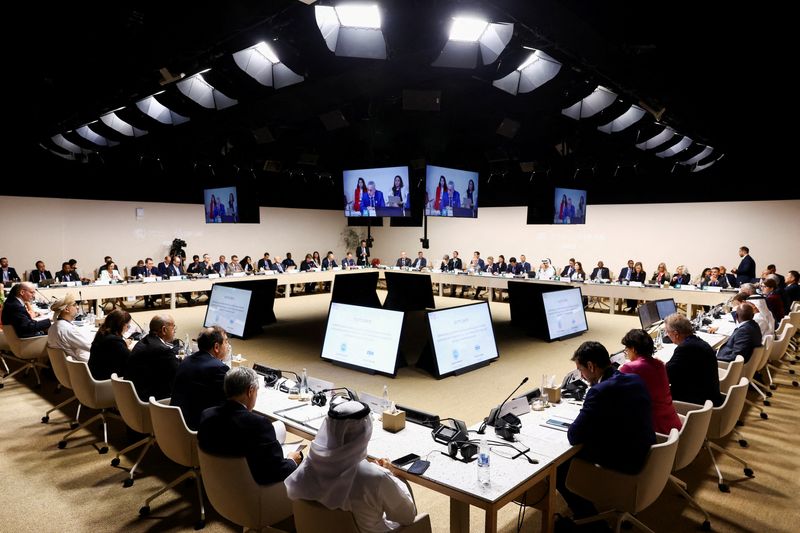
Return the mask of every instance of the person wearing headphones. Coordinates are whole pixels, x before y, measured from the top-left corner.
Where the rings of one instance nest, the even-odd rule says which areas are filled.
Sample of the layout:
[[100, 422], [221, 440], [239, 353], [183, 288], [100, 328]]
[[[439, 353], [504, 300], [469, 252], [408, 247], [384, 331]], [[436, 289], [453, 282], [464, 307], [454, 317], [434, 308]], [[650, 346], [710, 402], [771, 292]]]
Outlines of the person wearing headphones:
[[359, 531], [366, 533], [375, 533], [391, 531], [413, 523], [416, 516], [416, 508], [410, 487], [387, 470], [389, 459], [380, 459], [375, 463], [367, 461], [367, 449], [373, 426], [370, 416], [370, 408], [362, 402], [349, 400], [332, 405], [315, 438], [311, 444], [308, 456], [285, 481], [288, 497], [293, 500], [306, 500], [318, 502], [330, 509], [341, 509], [352, 513]]
[[222, 405], [205, 409], [202, 413], [197, 435], [199, 447], [206, 453], [230, 457], [245, 457], [253, 479], [260, 485], [265, 485], [284, 481], [301, 463], [303, 455], [300, 451], [291, 452], [285, 458], [273, 424], [266, 417], [252, 413], [257, 400], [259, 388], [259, 376], [253, 369], [241, 366], [230, 369], [225, 375], [223, 384], [226, 400]]

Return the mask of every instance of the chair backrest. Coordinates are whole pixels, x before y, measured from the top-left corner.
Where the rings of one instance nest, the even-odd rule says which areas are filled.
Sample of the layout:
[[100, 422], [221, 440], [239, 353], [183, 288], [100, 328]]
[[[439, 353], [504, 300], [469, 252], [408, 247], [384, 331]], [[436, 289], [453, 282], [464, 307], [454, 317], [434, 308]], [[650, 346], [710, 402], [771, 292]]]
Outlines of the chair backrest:
[[157, 401], [151, 396], [149, 400], [150, 413], [154, 434], [162, 451], [168, 458], [177, 463], [189, 467], [199, 467], [199, 461], [197, 455], [197, 431], [190, 430], [186, 424], [180, 408], [176, 406], [165, 405]]
[[[1, 326], [0, 327], [0, 351], [9, 351], [11, 350], [10, 345]], [[2, 307], [1, 305], [0, 308]]]
[[631, 512], [635, 514], [652, 504], [661, 494], [672, 472], [679, 439], [679, 431], [673, 428], [665, 442], [652, 445], [651, 449], [643, 469], [636, 477], [640, 481], [637, 485], [635, 507]]
[[333, 510], [328, 508], [317, 502], [305, 500], [294, 500], [292, 504], [294, 512], [294, 516], [297, 533], [313, 533], [324, 531], [327, 533], [360, 533], [354, 518], [351, 512], [337, 509]]
[[198, 455], [204, 487], [209, 500], [214, 508], [227, 519], [247, 529], [260, 530], [284, 520], [292, 515], [292, 504], [287, 495], [285, 483], [281, 482], [261, 486], [255, 483], [245, 457], [225, 457], [209, 454], [198, 448]]
[[47, 350], [52, 369], [59, 383], [64, 387], [68, 389], [72, 389], [70, 378], [66, 363], [66, 353], [61, 349], [48, 347]]
[[716, 439], [721, 438], [729, 434], [734, 428], [743, 408], [749, 383], [748, 378], [742, 377], [737, 385], [732, 386], [729, 390], [722, 405], [712, 409], [712, 414], [707, 435], [707, 439]]
[[754, 348], [750, 358], [744, 365], [742, 372], [742, 377], [752, 380], [756, 371], [761, 368], [761, 364], [767, 344], [771, 345], [773, 336], [769, 335], [761, 346]]
[[727, 393], [730, 387], [738, 383], [740, 378], [741, 378], [744, 365], [744, 359], [742, 355], [737, 355], [734, 360], [729, 363], [726, 370], [720, 369], [720, 390], [723, 394]]
[[701, 449], [706, 437], [711, 418], [713, 404], [710, 400], [706, 400], [702, 408], [694, 410], [688, 412], [683, 420], [683, 424], [679, 434], [678, 446], [673, 467], [673, 472], [686, 467], [693, 461]]
[[20, 359], [35, 359], [48, 357], [47, 350], [47, 336], [39, 336], [21, 339], [17, 335], [13, 326], [9, 324], [4, 324], [3, 329], [6, 339], [13, 354]]
[[788, 349], [789, 343], [797, 328], [793, 324], [786, 322], [782, 332], [774, 342], [768, 358], [769, 361], [776, 361], [781, 359]]
[[149, 404], [141, 401], [138, 397], [133, 382], [120, 378], [115, 372], [111, 376], [111, 382], [116, 404], [122, 418], [126, 425], [137, 432], [145, 434], [152, 435], [153, 431], [150, 413]]
[[[773, 335], [768, 335], [765, 339], [763, 343], [760, 360], [757, 366], [757, 371], [762, 370], [767, 364], [774, 348], [775, 343], [775, 339]], [[757, 355], [755, 349], [753, 355]]]
[[110, 380], [97, 381], [92, 377], [87, 363], [82, 361], [77, 361], [70, 356], [66, 356], [66, 364], [72, 387], [76, 397], [82, 405], [94, 409], [102, 409], [114, 407], [115, 403], [113, 391]]

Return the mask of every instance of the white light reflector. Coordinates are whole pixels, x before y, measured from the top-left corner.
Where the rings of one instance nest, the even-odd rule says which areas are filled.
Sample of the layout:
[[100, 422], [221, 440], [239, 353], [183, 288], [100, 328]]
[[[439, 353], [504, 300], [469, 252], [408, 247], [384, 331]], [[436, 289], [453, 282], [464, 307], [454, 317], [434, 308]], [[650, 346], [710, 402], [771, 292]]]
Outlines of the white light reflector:
[[488, 22], [480, 19], [458, 17], [454, 17], [450, 29], [449, 36], [449, 40], [454, 41], [477, 42], [485, 32], [488, 26]]
[[377, 4], [343, 4], [338, 5], [334, 8], [340, 23], [343, 27], [348, 27], [374, 29], [381, 29], [381, 21], [380, 12]]

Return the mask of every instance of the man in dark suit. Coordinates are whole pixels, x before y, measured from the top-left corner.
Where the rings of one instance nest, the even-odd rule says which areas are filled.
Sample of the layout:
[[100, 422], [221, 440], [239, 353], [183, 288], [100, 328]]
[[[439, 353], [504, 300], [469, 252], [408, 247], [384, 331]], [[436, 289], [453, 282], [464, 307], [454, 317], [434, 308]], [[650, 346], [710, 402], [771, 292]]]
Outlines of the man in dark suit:
[[715, 352], [709, 344], [695, 335], [690, 321], [683, 315], [676, 313], [665, 318], [665, 331], [676, 347], [672, 356], [666, 365], [673, 400], [702, 405], [707, 400], [711, 400], [716, 407], [722, 404], [719, 383], [718, 366]]
[[226, 257], [223, 255], [219, 255], [219, 261], [213, 264], [213, 271], [223, 277], [227, 275], [229, 269], [229, 265], [226, 261]]
[[191, 263], [187, 265], [186, 270], [187, 273], [199, 276], [206, 274], [205, 263], [200, 260], [200, 256], [195, 254]]
[[382, 192], [376, 189], [376, 184], [372, 181], [367, 182], [367, 194], [363, 196], [361, 201], [362, 205], [362, 210], [366, 210], [366, 208], [371, 207], [376, 208], [381, 207], [385, 207], [385, 200]]
[[737, 268], [732, 270], [732, 273], [736, 274], [738, 283], [741, 285], [743, 283], [753, 283], [757, 281], [756, 274], [756, 263], [749, 254], [749, 249], [746, 245], [739, 248], [739, 254], [741, 258], [740, 264]]
[[719, 267], [712, 267], [710, 273], [706, 278], [701, 281], [701, 287], [713, 287], [728, 288], [728, 283], [727, 278], [721, 275]]
[[[633, 474], [640, 471], [655, 440], [650, 397], [644, 383], [638, 375], [620, 373], [611, 366], [608, 352], [602, 344], [593, 341], [583, 342], [571, 358], [584, 379], [590, 383], [581, 411], [568, 430], [568, 439], [571, 445], [584, 445], [577, 456], [590, 462], [627, 474]], [[557, 487], [577, 519], [596, 514], [595, 506], [590, 502], [566, 489], [566, 479], [571, 461], [567, 461], [557, 468]]]
[[77, 273], [78, 272], [73, 271], [71, 264], [68, 262], [62, 262], [62, 270], [56, 273], [56, 279], [60, 282], [81, 281]]
[[38, 284], [47, 279], [53, 279], [52, 274], [47, 270], [43, 261], [40, 260], [35, 263], [36, 270], [32, 271], [29, 276], [29, 280], [31, 283]]
[[168, 276], [182, 276], [184, 273], [183, 267], [181, 263], [181, 257], [177, 255], [173, 257], [172, 262], [168, 269]]
[[590, 276], [590, 280], [601, 279], [605, 279], [610, 280], [610, 272], [608, 268], [604, 266], [603, 261], [598, 261], [597, 266], [593, 270]]
[[51, 324], [50, 319], [38, 320], [34, 320], [29, 314], [24, 302], [31, 302], [35, 299], [36, 291], [34, 285], [29, 282], [23, 282], [12, 287], [2, 309], [2, 323], [13, 327], [18, 338], [27, 338], [46, 334]]
[[265, 252], [262, 259], [259, 260], [257, 264], [258, 271], [272, 270], [272, 262], [270, 258], [270, 254], [267, 252]]
[[9, 266], [9, 260], [5, 257], [0, 257], [0, 283], [9, 285], [20, 280], [19, 276], [14, 268]]
[[526, 259], [526, 257], [524, 254], [520, 255], [520, 259], [518, 263], [523, 272], [527, 274], [531, 271], [531, 265]]
[[754, 349], [762, 345], [762, 336], [760, 328], [753, 319], [754, 315], [753, 306], [743, 303], [736, 307], [736, 317], [738, 324], [733, 333], [721, 348], [717, 354], [717, 359], [723, 361], [733, 361], [737, 355], [742, 355], [746, 364], [752, 355]]
[[724, 278], [727, 283], [728, 287], [733, 288], [738, 288], [739, 284], [737, 279], [735, 275], [727, 272], [726, 267], [721, 265], [719, 268], [721, 278]]
[[401, 251], [401, 255], [400, 256], [397, 260], [395, 266], [400, 267], [410, 267], [411, 265], [411, 259], [406, 256], [406, 252], [405, 251]]
[[783, 291], [784, 305], [784, 309], [790, 313], [792, 302], [800, 300], [800, 287], [797, 282], [800, 281], [800, 274], [795, 270], [790, 270], [786, 279], [786, 285]]
[[571, 279], [569, 278], [576, 272], [575, 265], [575, 261], [574, 257], [569, 259], [569, 264], [564, 267], [559, 277]]
[[[448, 271], [455, 272], [459, 272], [463, 271], [463, 263], [459, 256], [458, 251], [454, 251], [451, 259], [449, 259], [447, 267]], [[450, 296], [455, 298], [455, 285], [451, 283], [450, 290]], [[462, 286], [461, 294], [463, 297], [464, 286]]]
[[167, 254], [162, 262], [158, 264], [157, 269], [158, 274], [163, 277], [168, 278], [170, 274], [169, 275], [169, 270], [172, 263], [172, 257]]
[[355, 267], [356, 266], [356, 262], [353, 256], [352, 252], [347, 252], [347, 253], [344, 259], [343, 257], [342, 263], [342, 267], [347, 268]]
[[177, 370], [171, 397], [171, 405], [180, 407], [188, 427], [194, 430], [198, 428], [202, 412], [207, 408], [221, 405], [225, 400], [223, 386], [224, 376], [229, 368], [222, 361], [227, 355], [230, 346], [226, 332], [220, 326], [213, 326], [202, 330], [197, 339], [199, 351], [185, 358]]
[[468, 268], [472, 268], [474, 272], [479, 272], [485, 270], [485, 264], [484, 260], [480, 256], [480, 251], [474, 251], [473, 256], [469, 263]]
[[325, 258], [322, 261], [321, 266], [323, 270], [330, 270], [338, 266], [338, 265], [335, 259], [335, 256], [332, 251], [328, 251]]
[[630, 282], [632, 277], [634, 276], [634, 261], [630, 258], [627, 263], [627, 267], [623, 268], [620, 272], [618, 279], [619, 282], [626, 281]]
[[778, 273], [775, 264], [769, 264], [766, 269], [766, 275], [772, 274], [777, 277], [778, 285], [778, 292], [783, 291], [786, 286], [786, 281], [784, 276]]
[[224, 390], [227, 399], [221, 406], [208, 408], [203, 412], [198, 430], [198, 445], [204, 452], [215, 455], [231, 457], [245, 457], [254, 480], [261, 485], [281, 482], [295, 470], [302, 460], [302, 452], [292, 452], [288, 458], [284, 458], [281, 445], [276, 438], [274, 427], [265, 416], [251, 413], [256, 403], [259, 387], [257, 374], [252, 369], [245, 367], [236, 367], [227, 372], [224, 379]]
[[369, 266], [370, 249], [367, 245], [367, 240], [362, 240], [360, 246], [356, 250], [356, 254], [358, 265], [363, 266]]
[[427, 260], [424, 256], [422, 251], [418, 251], [418, 257], [414, 260], [413, 265], [412, 263], [413, 268], [420, 269], [425, 268], [427, 265]]
[[176, 328], [174, 319], [168, 315], [157, 315], [151, 319], [149, 326], [149, 334], [143, 338], [135, 345], [127, 362], [124, 374], [125, 378], [133, 382], [140, 400], [147, 402], [151, 395], [157, 399], [170, 398], [175, 377], [180, 361], [176, 356], [179, 348], [173, 344]]

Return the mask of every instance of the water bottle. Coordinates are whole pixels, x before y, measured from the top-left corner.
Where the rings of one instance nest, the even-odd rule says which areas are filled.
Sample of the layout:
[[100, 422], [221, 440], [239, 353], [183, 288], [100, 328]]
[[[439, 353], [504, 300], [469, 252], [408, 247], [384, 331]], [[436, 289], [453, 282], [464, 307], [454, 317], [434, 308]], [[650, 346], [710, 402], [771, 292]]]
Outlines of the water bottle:
[[86, 316], [86, 321], [90, 326], [94, 326], [95, 324], [95, 315], [93, 311], [90, 311]]
[[232, 366], [232, 361], [233, 351], [232, 344], [229, 342], [227, 350], [226, 358], [224, 362], [230, 369]]
[[485, 438], [482, 438], [480, 444], [479, 453], [477, 463], [477, 478], [479, 483], [485, 486], [490, 484], [490, 462], [489, 447]]
[[301, 378], [299, 386], [299, 390], [300, 394], [304, 394], [308, 393], [308, 379], [307, 372], [306, 368], [303, 368], [301, 376]]
[[190, 356], [192, 352], [190, 344], [190, 338], [188, 332], [185, 336], [184, 341], [184, 346], [185, 354]]
[[384, 385], [383, 389], [382, 402], [382, 412], [388, 411], [390, 407], [390, 403], [388, 389], [388, 385]]

